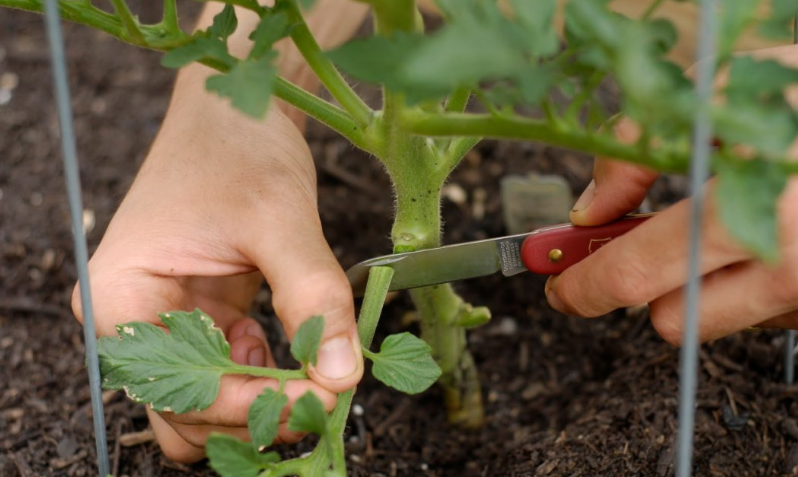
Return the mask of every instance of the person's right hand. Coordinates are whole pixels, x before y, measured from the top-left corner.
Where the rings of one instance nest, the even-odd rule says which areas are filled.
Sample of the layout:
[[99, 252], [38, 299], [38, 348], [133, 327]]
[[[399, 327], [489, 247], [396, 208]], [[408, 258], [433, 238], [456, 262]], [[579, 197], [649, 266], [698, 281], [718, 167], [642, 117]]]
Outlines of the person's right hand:
[[[317, 209], [314, 164], [305, 141], [295, 124], [279, 109], [272, 107], [265, 122], [247, 119], [221, 99], [202, 90], [207, 68], [193, 65], [182, 71], [167, 118], [146, 160], [90, 262], [91, 286], [99, 335], [116, 335], [115, 325], [132, 321], [159, 323], [157, 312], [200, 308], [214, 318], [231, 343], [233, 361], [256, 366], [274, 366], [262, 327], [247, 315], [264, 275], [272, 290], [274, 309], [290, 339], [303, 321], [314, 315], [324, 315], [325, 328], [316, 366], [309, 369], [310, 380], [289, 382], [285, 390], [292, 403], [309, 389], [318, 394], [328, 410], [334, 406], [336, 393], [355, 387], [363, 374], [363, 360], [355, 323], [353, 298], [349, 283], [324, 238]], [[247, 438], [246, 418], [249, 405], [266, 387], [277, 388], [276, 380], [238, 376], [225, 376], [216, 402], [207, 410], [180, 415], [149, 412], [152, 425], [165, 454], [176, 461], [193, 462], [204, 456], [203, 446], [210, 432], [217, 431]], [[290, 443], [302, 437], [286, 429], [287, 409], [277, 440]], [[77, 288], [72, 304], [79, 321], [82, 317]]]

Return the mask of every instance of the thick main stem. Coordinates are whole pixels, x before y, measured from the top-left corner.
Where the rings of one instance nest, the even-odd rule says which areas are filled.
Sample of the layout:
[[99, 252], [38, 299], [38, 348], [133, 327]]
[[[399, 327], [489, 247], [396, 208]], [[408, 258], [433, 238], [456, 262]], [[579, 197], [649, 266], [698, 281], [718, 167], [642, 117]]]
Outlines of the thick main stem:
[[[477, 427], [481, 425], [484, 417], [480, 384], [474, 361], [467, 348], [466, 330], [462, 325], [462, 316], [473, 309], [456, 294], [449, 284], [411, 290], [411, 296], [421, 318], [422, 338], [432, 347], [432, 354], [443, 372], [439, 381], [443, 389], [445, 404], [450, 422], [467, 427]], [[441, 245], [440, 202], [443, 174], [422, 174], [411, 164], [420, 162], [430, 167], [435, 167], [436, 159], [424, 153], [427, 149], [420, 145], [415, 147], [405, 148], [405, 152], [421, 152], [416, 157], [401, 157], [402, 168], [398, 168], [394, 157], [390, 168], [397, 194], [397, 212], [392, 233], [395, 251], [403, 251], [437, 247]], [[412, 176], [405, 171], [414, 170]]]

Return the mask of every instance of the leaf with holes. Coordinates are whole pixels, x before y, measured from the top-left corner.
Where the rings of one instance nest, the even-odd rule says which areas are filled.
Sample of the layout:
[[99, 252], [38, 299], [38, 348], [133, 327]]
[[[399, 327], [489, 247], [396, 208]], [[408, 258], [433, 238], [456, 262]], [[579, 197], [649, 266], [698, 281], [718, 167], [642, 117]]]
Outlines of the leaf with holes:
[[264, 470], [280, 461], [280, 456], [275, 452], [261, 453], [252, 444], [246, 443], [233, 436], [215, 433], [208, 438], [206, 445], [206, 450], [210, 466], [223, 477], [256, 477]]
[[223, 334], [210, 317], [199, 310], [193, 312], [175, 311], [159, 315], [170, 333], [153, 324], [137, 322], [116, 326], [120, 337], [103, 337], [98, 340], [98, 349], [103, 385], [107, 389], [124, 389], [132, 400], [151, 404], [154, 410], [181, 413], [210, 406], [217, 396], [222, 375], [237, 365], [230, 359], [230, 347]]
[[402, 333], [388, 336], [381, 345], [380, 353], [374, 353], [364, 349], [364, 355], [373, 361], [372, 374], [383, 383], [407, 394], [416, 394], [424, 391], [437, 381], [441, 374], [441, 370], [432, 357], [430, 346], [422, 340], [409, 333]]

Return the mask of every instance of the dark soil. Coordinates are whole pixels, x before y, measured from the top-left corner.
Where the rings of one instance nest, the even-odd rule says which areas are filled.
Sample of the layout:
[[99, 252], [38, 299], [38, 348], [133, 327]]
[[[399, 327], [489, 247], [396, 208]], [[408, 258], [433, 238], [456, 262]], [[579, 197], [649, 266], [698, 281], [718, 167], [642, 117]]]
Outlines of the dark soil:
[[[488, 421], [482, 430], [466, 432], [447, 426], [436, 390], [417, 397], [406, 397], [367, 380], [356, 395], [365, 415], [352, 419], [348, 446], [351, 475], [448, 476], [671, 476], [676, 423], [678, 351], [657, 338], [644, 313], [617, 313], [599, 320], [581, 320], [551, 312], [542, 294], [544, 277], [527, 275], [506, 279], [491, 277], [457, 284], [457, 289], [472, 303], [489, 305], [495, 321], [469, 335], [484, 387]], [[81, 329], [70, 313], [69, 298], [75, 277], [47, 50], [39, 16], [2, 10], [0, 14], [0, 73], [14, 73], [20, 78], [10, 103], [0, 106], [0, 475], [4, 477], [97, 475]], [[136, 50], [85, 28], [66, 25], [70, 75], [86, 206], [97, 222], [88, 239], [95, 248], [153, 139], [166, 106], [173, 74], [159, 66], [159, 54]], [[794, 475], [798, 459], [797, 387], [781, 385], [783, 336], [777, 332], [738, 334], [702, 347], [695, 455], [695, 476], [749, 476]], [[374, 162], [316, 124], [307, 134], [319, 166], [321, 209], [329, 240], [344, 267], [388, 250], [391, 203], [387, 180]], [[451, 180], [469, 193], [466, 205], [444, 204], [447, 242], [504, 235], [497, 179], [507, 174], [534, 171], [564, 175], [577, 193], [590, 179], [589, 159], [536, 145], [487, 142], [458, 169]], [[110, 450], [116, 475], [143, 476], [213, 475], [204, 463], [186, 467], [166, 460], [153, 441], [121, 448], [121, 436], [147, 428], [143, 410], [115, 392], [105, 395]], [[388, 304], [382, 329], [396, 332], [411, 306], [404, 296]], [[679, 180], [665, 180], [651, 197], [655, 209], [678, 197]], [[285, 354], [285, 340], [278, 331], [267, 299], [255, 310]], [[483, 215], [474, 213], [479, 197], [486, 197]], [[304, 443], [284, 453], [304, 452], [310, 444]]]

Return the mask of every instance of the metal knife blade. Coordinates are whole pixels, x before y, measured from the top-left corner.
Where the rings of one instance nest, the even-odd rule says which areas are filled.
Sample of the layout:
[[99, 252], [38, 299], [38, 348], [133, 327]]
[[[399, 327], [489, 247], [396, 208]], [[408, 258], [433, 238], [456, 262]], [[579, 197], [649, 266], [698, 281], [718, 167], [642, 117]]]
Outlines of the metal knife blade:
[[[437, 248], [378, 257], [356, 264], [346, 272], [355, 296], [363, 296], [370, 268], [376, 266], [388, 266], [394, 269], [394, 275], [389, 290], [392, 291], [427, 286], [488, 275], [501, 271], [505, 277], [528, 271], [521, 260], [521, 246], [527, 237], [538, 234], [541, 230], [528, 233], [444, 246]], [[571, 227], [570, 225], [547, 227], [547, 231], [557, 228]]]

